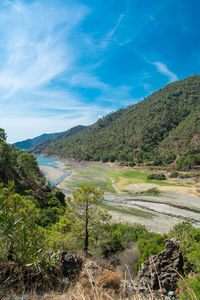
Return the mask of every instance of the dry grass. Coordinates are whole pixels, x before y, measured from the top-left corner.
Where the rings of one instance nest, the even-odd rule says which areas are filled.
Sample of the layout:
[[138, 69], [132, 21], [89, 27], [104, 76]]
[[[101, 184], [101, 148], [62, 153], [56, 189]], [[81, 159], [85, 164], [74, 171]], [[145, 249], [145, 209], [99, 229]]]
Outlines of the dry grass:
[[102, 286], [103, 288], [107, 288], [117, 290], [119, 289], [121, 281], [120, 275], [116, 272], [112, 272], [108, 270], [104, 270], [101, 276], [99, 276], [97, 283], [98, 286]]
[[117, 268], [123, 278], [127, 277], [128, 275], [128, 279], [132, 280], [137, 274], [137, 273], [134, 267], [135, 263], [138, 261], [139, 257], [138, 249], [136, 245], [133, 244], [131, 247], [125, 250], [121, 253], [119, 255], [119, 265]]
[[118, 272], [110, 270], [106, 270], [101, 267], [92, 261], [88, 261], [85, 267], [80, 276], [79, 281], [75, 285], [70, 287], [68, 291], [64, 294], [60, 295], [56, 294], [50, 294], [46, 295], [41, 298], [33, 298], [30, 300], [51, 300], [102, 300], [149, 300], [170, 299], [162, 295], [154, 294], [151, 290], [148, 295], [144, 295], [135, 290], [128, 289], [128, 285], [132, 286], [133, 282], [129, 271], [128, 267], [123, 280], [121, 276]]
[[[15, 297], [11, 298], [10, 294], [8, 298], [3, 298], [4, 300], [9, 299], [42, 300], [157, 300], [170, 299], [162, 294], [155, 293], [149, 289], [149, 294], [143, 294], [136, 288], [132, 279], [132, 276], [127, 265], [125, 265], [123, 273], [124, 277], [122, 277], [122, 272], [113, 271], [112, 268], [106, 269], [100, 266], [94, 262], [89, 259], [86, 263], [84, 268], [80, 275], [79, 279], [74, 285], [70, 285], [68, 289], [64, 292], [60, 293], [56, 292], [48, 293], [42, 296], [37, 295], [33, 293], [26, 296], [25, 294], [23, 298]], [[124, 261], [126, 260], [127, 264], [129, 264], [130, 257], [128, 260], [128, 254], [131, 258], [132, 252], [135, 252], [134, 247], [131, 249], [129, 249], [124, 257], [120, 258]]]

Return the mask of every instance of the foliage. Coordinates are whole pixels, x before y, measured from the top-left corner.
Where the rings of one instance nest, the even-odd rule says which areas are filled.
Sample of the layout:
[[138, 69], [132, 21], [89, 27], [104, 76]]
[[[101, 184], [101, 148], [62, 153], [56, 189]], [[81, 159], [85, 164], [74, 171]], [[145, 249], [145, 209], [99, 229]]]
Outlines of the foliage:
[[198, 154], [191, 154], [185, 155], [179, 156], [181, 157], [177, 160], [176, 169], [178, 170], [183, 169], [181, 170], [186, 170], [191, 169], [196, 166], [199, 165], [200, 165], [200, 153], [196, 153]]
[[5, 141], [6, 135], [5, 131], [1, 128], [0, 133], [1, 140], [0, 141], [0, 181], [7, 185], [10, 180], [14, 182], [14, 188], [15, 192], [23, 196], [25, 200], [33, 203], [38, 209], [40, 217], [37, 221], [39, 225], [46, 226], [53, 222], [58, 222], [60, 215], [64, 214], [65, 204], [65, 197], [63, 193], [56, 188], [52, 187], [46, 183], [46, 180], [41, 173], [35, 157], [31, 154], [29, 154], [13, 146], [6, 143]]
[[170, 173], [169, 178], [178, 178], [179, 177], [179, 173], [175, 171], [174, 171]]
[[138, 241], [137, 244], [139, 252], [139, 259], [135, 266], [138, 271], [142, 263], [150, 257], [150, 256], [155, 255], [159, 253], [164, 249], [165, 241], [167, 237], [167, 235], [162, 235], [155, 233], [150, 232], [146, 232], [140, 236]]
[[7, 135], [6, 134], [4, 129], [0, 128], [0, 142], [4, 141], [5, 143]]
[[34, 155], [29, 154], [25, 152], [21, 152], [17, 157], [17, 165], [18, 163], [19, 172], [23, 172], [24, 175], [28, 178], [37, 178], [38, 174], [40, 174], [39, 168], [37, 162], [37, 161]]
[[[190, 268], [192, 268], [192, 270], [196, 272], [200, 272], [200, 228], [196, 228], [191, 225], [192, 224], [188, 222], [184, 222], [174, 226], [172, 230], [170, 231], [169, 235], [171, 236], [175, 236], [179, 238], [181, 243], [180, 244], [181, 250], [185, 259], [190, 264]], [[186, 263], [186, 267], [187, 269], [187, 265]]]
[[156, 196], [160, 196], [161, 193], [159, 189], [155, 187], [153, 188], [151, 188], [145, 191], [135, 193], [137, 194], [135, 195], [145, 195]]
[[194, 275], [192, 279], [186, 278], [185, 279], [180, 281], [179, 283], [180, 293], [179, 295], [180, 299], [185, 300], [185, 299], [189, 300], [193, 300], [200, 299], [200, 275]]
[[142, 101], [136, 104], [109, 114], [99, 120], [94, 124], [78, 132], [71, 134], [69, 130], [64, 135], [57, 137], [55, 141], [47, 141], [37, 146], [34, 150], [37, 153], [45, 153], [48, 155], [57, 155], [61, 157], [72, 157], [78, 159], [102, 161], [117, 161], [123, 164], [127, 164], [142, 163], [146, 161], [153, 161], [155, 165], [172, 164], [180, 154], [195, 154], [200, 152], [200, 75], [194, 75], [183, 80], [171, 83], [146, 98]]
[[34, 204], [30, 201], [24, 199], [24, 197], [17, 194], [13, 192], [13, 183], [9, 183], [9, 188], [1, 187], [0, 192], [0, 245], [1, 261], [3, 258], [4, 261], [11, 260], [24, 264], [31, 263], [37, 259], [40, 252], [41, 243], [42, 231], [36, 224], [39, 217], [38, 212]]
[[200, 274], [199, 276], [200, 268], [200, 228], [196, 228], [192, 226], [189, 222], [184, 222], [179, 224], [175, 225], [168, 235], [173, 236], [177, 236], [180, 240], [180, 245], [181, 249], [185, 262], [185, 269], [186, 273], [193, 271], [194, 272], [192, 278], [188, 276], [179, 282], [180, 289], [181, 287], [180, 299], [199, 299], [200, 295]]
[[136, 242], [142, 234], [146, 232], [146, 230], [145, 226], [138, 224], [131, 225], [127, 223], [125, 224], [120, 223], [118, 224], [108, 224], [104, 225], [101, 231], [102, 234], [99, 238], [98, 245], [99, 243], [101, 253], [100, 254], [105, 258], [117, 253], [117, 252], [125, 250], [126, 248], [130, 246], [130, 244]]

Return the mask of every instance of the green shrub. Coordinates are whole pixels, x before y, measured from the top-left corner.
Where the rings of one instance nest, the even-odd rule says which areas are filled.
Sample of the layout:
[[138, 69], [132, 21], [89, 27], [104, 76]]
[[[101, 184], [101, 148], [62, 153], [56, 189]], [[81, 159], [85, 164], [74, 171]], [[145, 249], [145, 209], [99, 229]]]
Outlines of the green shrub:
[[0, 253], [4, 253], [3, 261], [9, 260], [17, 262], [23, 264], [31, 263], [36, 260], [39, 255], [40, 257], [40, 250], [43, 245], [43, 229], [42, 229], [36, 225], [37, 221], [39, 217], [38, 210], [32, 202], [17, 194], [12, 191], [13, 186], [12, 184], [7, 188], [4, 187], [0, 189]]
[[179, 298], [183, 300], [189, 300], [200, 299], [200, 275], [195, 275], [194, 278], [191, 279], [187, 278], [183, 280], [180, 281], [179, 284], [178, 284], [181, 291], [179, 295]]
[[148, 175], [147, 179], [150, 180], [166, 180], [166, 176], [163, 174], [159, 174], [153, 173], [149, 175]]
[[99, 242], [100, 247], [101, 251], [101, 255], [104, 257], [108, 257], [120, 251], [122, 251], [132, 243], [137, 241], [139, 238], [146, 230], [145, 226], [138, 224], [131, 225], [127, 223], [123, 224], [119, 223], [120, 224], [108, 224], [103, 227], [101, 232], [101, 236]]
[[142, 263], [150, 257], [150, 256], [155, 255], [159, 253], [164, 249], [165, 241], [167, 237], [167, 235], [162, 235], [155, 233], [146, 232], [140, 236], [137, 243], [138, 248], [139, 252], [139, 259], [137, 263], [135, 265], [136, 270], [139, 270]]
[[175, 171], [174, 171], [170, 173], [169, 177], [172, 178], [178, 178], [179, 177], [179, 173]]
[[194, 272], [200, 272], [200, 228], [196, 228], [192, 226], [189, 222], [182, 222], [182, 223], [175, 225], [169, 234], [172, 237], [178, 237], [180, 240], [180, 244], [181, 250], [186, 261], [189, 262]]

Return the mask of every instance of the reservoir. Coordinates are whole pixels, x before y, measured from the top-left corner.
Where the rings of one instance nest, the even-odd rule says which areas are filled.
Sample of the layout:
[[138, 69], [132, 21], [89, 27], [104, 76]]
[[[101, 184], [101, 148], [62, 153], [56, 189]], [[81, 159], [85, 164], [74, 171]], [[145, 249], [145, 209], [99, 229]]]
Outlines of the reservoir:
[[69, 174], [66, 170], [59, 168], [59, 161], [56, 160], [51, 158], [39, 156], [36, 156], [37, 161], [40, 167], [40, 168], [45, 175], [47, 179], [53, 187], [54, 186], [55, 186]]
[[40, 165], [38, 166], [50, 166], [56, 168], [57, 168], [57, 166], [53, 164], [56, 164], [58, 161], [54, 159], [46, 157], [38, 156], [36, 156], [38, 164]]

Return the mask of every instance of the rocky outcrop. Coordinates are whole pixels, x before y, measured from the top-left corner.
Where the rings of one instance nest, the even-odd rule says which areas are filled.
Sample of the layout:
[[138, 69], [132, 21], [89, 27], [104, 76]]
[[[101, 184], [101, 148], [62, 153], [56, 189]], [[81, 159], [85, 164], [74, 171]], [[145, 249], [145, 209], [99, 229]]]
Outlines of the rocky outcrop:
[[74, 279], [78, 276], [82, 269], [83, 263], [83, 259], [75, 254], [71, 252], [63, 251], [61, 254], [60, 259], [62, 272], [64, 277], [69, 278], [67, 279], [72, 280]]
[[163, 294], [167, 294], [170, 291], [174, 291], [177, 287], [177, 282], [180, 277], [179, 274], [183, 274], [183, 259], [182, 255], [180, 251], [180, 242], [177, 237], [176, 238], [168, 239], [166, 241], [165, 249], [159, 254], [151, 257], [146, 261], [142, 264], [140, 272], [138, 274], [138, 285], [140, 286], [140, 290], [161, 290]]

